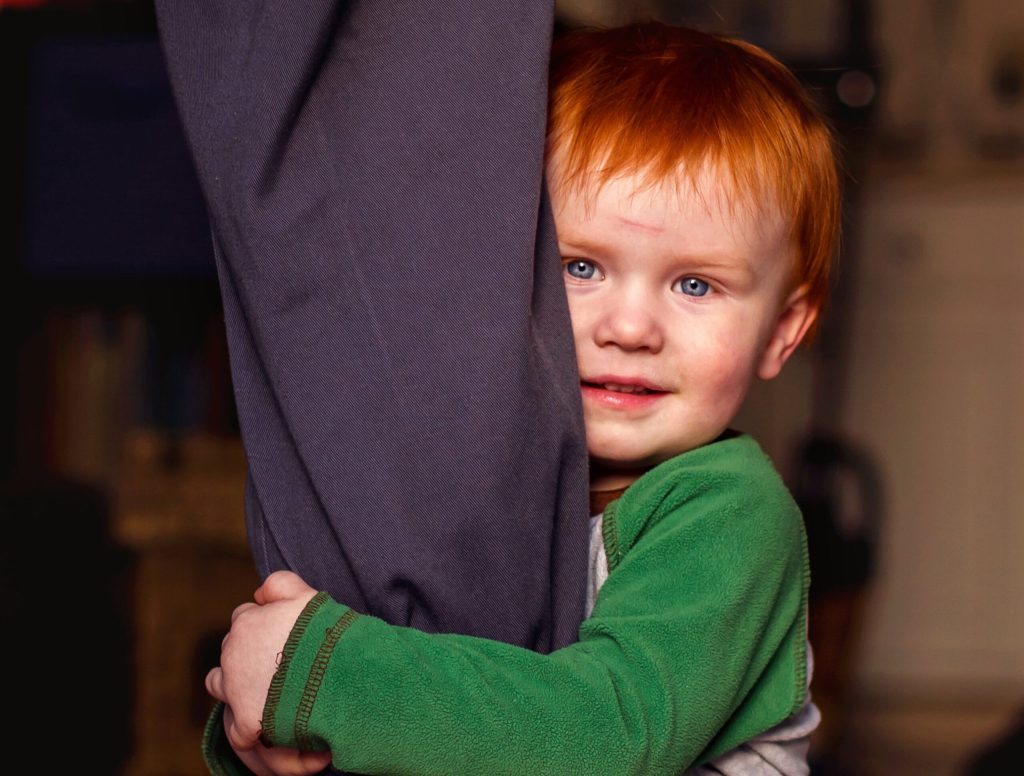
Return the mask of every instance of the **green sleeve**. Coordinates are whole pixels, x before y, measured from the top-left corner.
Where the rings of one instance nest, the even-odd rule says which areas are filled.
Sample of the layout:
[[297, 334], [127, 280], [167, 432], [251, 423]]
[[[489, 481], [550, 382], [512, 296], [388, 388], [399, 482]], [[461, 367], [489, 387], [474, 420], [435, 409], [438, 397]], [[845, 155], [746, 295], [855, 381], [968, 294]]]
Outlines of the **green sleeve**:
[[306, 748], [329, 746], [336, 768], [367, 774], [587, 774], [675, 774], [730, 749], [782, 721], [801, 706], [805, 693], [805, 637], [806, 557], [801, 518], [781, 484], [750, 471], [742, 456], [735, 467], [697, 456], [685, 462], [685, 475], [657, 468], [640, 480], [606, 516], [606, 538], [611, 572], [577, 643], [546, 656], [495, 641], [457, 635], [432, 635], [361, 615], [321, 594], [312, 601], [292, 633], [264, 712], [264, 731], [276, 744]]

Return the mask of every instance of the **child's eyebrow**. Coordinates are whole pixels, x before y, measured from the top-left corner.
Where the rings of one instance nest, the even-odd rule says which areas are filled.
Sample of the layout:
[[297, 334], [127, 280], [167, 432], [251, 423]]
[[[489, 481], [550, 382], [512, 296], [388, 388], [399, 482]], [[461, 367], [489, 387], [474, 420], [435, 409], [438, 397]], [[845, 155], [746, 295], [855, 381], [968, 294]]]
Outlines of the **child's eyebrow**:
[[588, 239], [584, 234], [576, 235], [571, 233], [559, 232], [558, 237], [559, 243], [573, 250], [577, 250], [587, 252], [596, 251], [600, 249], [601, 244], [599, 240], [595, 241]]
[[731, 276], [737, 280], [750, 281], [757, 277], [758, 273], [755, 267], [747, 257], [728, 254], [681, 254], [676, 257], [677, 261], [689, 271], [700, 272], [706, 272]]
[[749, 272], [752, 268], [746, 257], [729, 254], [699, 254], [683, 253], [676, 256], [679, 261], [710, 269], [738, 269]]

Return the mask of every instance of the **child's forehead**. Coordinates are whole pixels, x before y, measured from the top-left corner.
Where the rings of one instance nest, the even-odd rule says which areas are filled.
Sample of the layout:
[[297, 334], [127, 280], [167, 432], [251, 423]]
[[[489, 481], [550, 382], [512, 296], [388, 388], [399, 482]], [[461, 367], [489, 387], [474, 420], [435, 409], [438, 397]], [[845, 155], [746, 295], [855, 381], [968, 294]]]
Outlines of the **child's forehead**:
[[747, 229], [773, 232], [786, 222], [774, 194], [764, 182], [744, 182], [723, 165], [705, 163], [692, 170], [681, 167], [670, 177], [658, 177], [646, 169], [609, 176], [603, 175], [600, 168], [566, 175], [563, 162], [555, 155], [548, 164], [548, 178], [555, 204], [556, 219], [564, 208], [571, 207], [579, 217], [591, 218], [600, 210], [616, 212], [622, 219], [655, 228], [663, 228], [677, 220], [702, 220], [726, 230]]

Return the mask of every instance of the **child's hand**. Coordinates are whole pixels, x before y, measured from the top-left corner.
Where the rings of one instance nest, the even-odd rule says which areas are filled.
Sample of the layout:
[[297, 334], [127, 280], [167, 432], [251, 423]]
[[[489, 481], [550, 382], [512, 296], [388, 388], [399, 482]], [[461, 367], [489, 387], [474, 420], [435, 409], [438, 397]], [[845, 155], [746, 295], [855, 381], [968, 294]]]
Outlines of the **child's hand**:
[[[303, 752], [299, 750], [279, 747], [268, 748], [258, 743], [254, 747], [244, 750], [235, 749], [236, 754], [245, 766], [256, 776], [310, 776], [318, 773], [328, 766], [331, 760], [331, 752]], [[230, 706], [225, 707], [223, 722], [226, 730], [230, 730], [234, 720]]]
[[206, 688], [212, 696], [225, 702], [233, 712], [232, 724], [226, 727], [228, 738], [236, 752], [248, 751], [256, 746], [261, 730], [261, 719], [268, 691], [286, 640], [300, 613], [316, 592], [293, 572], [274, 572], [254, 594], [255, 603], [244, 603], [232, 612], [232, 625], [222, 644], [220, 667], [212, 669], [206, 677]]

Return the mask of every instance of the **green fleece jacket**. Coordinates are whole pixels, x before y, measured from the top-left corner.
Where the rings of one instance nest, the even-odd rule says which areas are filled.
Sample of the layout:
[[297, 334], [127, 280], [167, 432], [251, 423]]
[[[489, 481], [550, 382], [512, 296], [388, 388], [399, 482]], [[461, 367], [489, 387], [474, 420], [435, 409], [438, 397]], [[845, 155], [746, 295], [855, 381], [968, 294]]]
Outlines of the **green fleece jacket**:
[[[311, 601], [291, 632], [264, 711], [264, 733], [274, 744], [309, 749], [330, 748], [335, 768], [363, 774], [475, 775], [675, 775], [727, 751], [779, 723], [802, 707], [806, 691], [806, 600], [809, 577], [802, 517], [769, 460], [749, 436], [737, 436], [683, 454], [648, 471], [605, 510], [603, 526], [610, 573], [575, 644], [547, 655], [493, 641], [458, 635], [432, 635], [361, 615], [320, 593]], [[206, 730], [206, 758], [214, 774], [244, 773], [225, 747], [217, 713]]]

